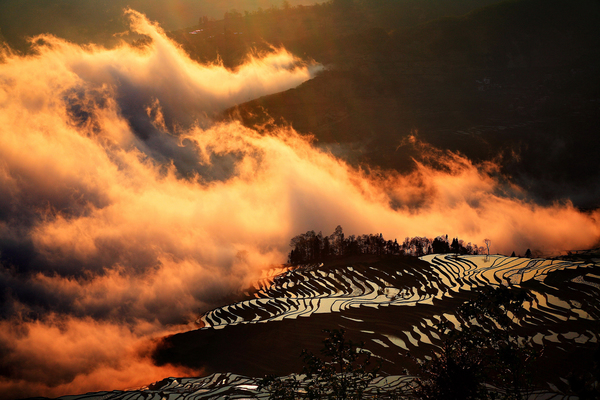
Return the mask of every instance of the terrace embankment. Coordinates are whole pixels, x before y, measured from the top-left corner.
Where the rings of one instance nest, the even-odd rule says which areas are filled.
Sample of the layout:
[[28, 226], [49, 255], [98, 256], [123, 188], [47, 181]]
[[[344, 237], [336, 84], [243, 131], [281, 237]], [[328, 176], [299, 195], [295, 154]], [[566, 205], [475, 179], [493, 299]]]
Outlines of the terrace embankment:
[[537, 367], [540, 382], [551, 382], [560, 388], [561, 378], [574, 371], [571, 362], [576, 356], [579, 369], [590, 368], [593, 361], [590, 355], [597, 346], [597, 321], [600, 316], [598, 274], [600, 270], [598, 263], [496, 256], [429, 255], [420, 259], [412, 257], [356, 258], [324, 264], [304, 266], [289, 270], [256, 288], [247, 299], [207, 312], [201, 316], [205, 328], [164, 338], [153, 355], [158, 364], [170, 363], [205, 369], [205, 373], [230, 372], [250, 376], [262, 376], [266, 374], [284, 375], [302, 370], [301, 352], [304, 348], [316, 354], [322, 346], [323, 329], [345, 329], [350, 340], [357, 342], [382, 361], [382, 372], [392, 374], [417, 373], [416, 365], [408, 354], [421, 360], [438, 349], [443, 341], [435, 324], [445, 319], [456, 325], [460, 324], [455, 316], [457, 307], [473, 296], [473, 289], [500, 285], [527, 288], [535, 299], [525, 304], [528, 314], [514, 329], [517, 336], [531, 339], [532, 346], [545, 349]]

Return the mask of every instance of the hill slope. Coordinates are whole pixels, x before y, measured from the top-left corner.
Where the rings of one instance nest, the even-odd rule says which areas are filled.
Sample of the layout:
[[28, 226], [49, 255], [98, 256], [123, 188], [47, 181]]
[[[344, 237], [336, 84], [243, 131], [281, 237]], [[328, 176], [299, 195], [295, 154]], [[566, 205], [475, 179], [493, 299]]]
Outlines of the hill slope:
[[585, 373], [592, 365], [591, 351], [597, 347], [596, 322], [600, 308], [597, 298], [600, 282], [598, 278], [599, 260], [589, 262], [577, 261], [532, 259], [498, 256], [477, 256], [429, 255], [420, 259], [396, 257], [346, 260], [344, 264], [307, 266], [282, 273], [271, 282], [265, 281], [245, 300], [210, 311], [202, 316], [204, 328], [166, 338], [155, 354], [158, 363], [170, 362], [203, 369], [207, 373], [227, 371], [250, 376], [269, 374], [283, 375], [300, 371], [302, 366], [299, 354], [303, 348], [318, 354], [323, 329], [345, 328], [350, 339], [356, 342], [365, 342], [364, 347], [381, 360], [383, 373], [403, 374], [406, 368], [413, 374], [418, 372], [408, 353], [421, 359], [439, 349], [441, 342], [434, 324], [446, 318], [456, 324], [455, 308], [472, 296], [471, 291], [479, 287], [507, 285], [529, 289], [536, 299], [525, 304], [528, 314], [523, 323], [513, 328], [522, 336], [531, 338], [533, 347], [544, 348], [544, 354], [536, 365], [536, 384], [539, 389], [548, 389], [547, 382], [569, 391], [561, 379], [570, 374]]
[[63, 397], [70, 400], [91, 398], [136, 399], [173, 395], [183, 399], [200, 399], [226, 395], [232, 398], [267, 397], [267, 392], [257, 392], [257, 380], [253, 378], [269, 374], [282, 375], [301, 371], [300, 351], [305, 348], [317, 355], [323, 336], [322, 329], [345, 329], [347, 338], [357, 343], [381, 362], [380, 377], [371, 383], [375, 387], [393, 389], [414, 379], [405, 373], [419, 374], [413, 359], [423, 359], [441, 350], [443, 335], [436, 327], [437, 322], [446, 321], [458, 329], [464, 329], [464, 321], [456, 316], [457, 307], [470, 299], [478, 288], [503, 286], [527, 290], [534, 296], [524, 304], [527, 314], [517, 323], [510, 325], [511, 333], [532, 348], [543, 351], [531, 369], [535, 393], [544, 398], [566, 398], [579, 388], [568, 384], [567, 379], [586, 376], [594, 369], [594, 355], [598, 348], [597, 322], [600, 317], [600, 260], [594, 252], [582, 259], [552, 260], [494, 256], [427, 255], [419, 259], [407, 257], [357, 257], [338, 260], [326, 265], [308, 265], [284, 272], [258, 283], [244, 300], [209, 311], [202, 316], [204, 328], [164, 338], [154, 355], [157, 362], [178, 364], [202, 369], [208, 376], [201, 378], [168, 378], [138, 390], [91, 393], [86, 395]]
[[276, 124], [289, 123], [298, 131], [316, 136], [318, 144], [353, 162], [406, 171], [414, 168], [413, 159], [424, 160], [420, 142], [428, 143], [440, 149], [461, 152], [476, 162], [493, 161], [499, 163], [502, 172], [514, 182], [527, 189], [537, 201], [550, 203], [568, 198], [581, 208], [593, 208], [599, 206], [600, 190], [597, 184], [600, 172], [595, 161], [600, 148], [595, 135], [600, 116], [600, 4], [595, 1], [568, 2], [564, 1], [512, 0], [488, 6], [459, 17], [448, 17], [391, 32], [375, 28], [365, 29], [330, 39], [328, 45], [321, 43], [319, 49], [307, 49], [306, 54], [331, 65], [327, 72], [295, 89], [251, 101], [229, 110], [224, 118], [239, 118], [248, 126], [261, 126], [273, 119]]

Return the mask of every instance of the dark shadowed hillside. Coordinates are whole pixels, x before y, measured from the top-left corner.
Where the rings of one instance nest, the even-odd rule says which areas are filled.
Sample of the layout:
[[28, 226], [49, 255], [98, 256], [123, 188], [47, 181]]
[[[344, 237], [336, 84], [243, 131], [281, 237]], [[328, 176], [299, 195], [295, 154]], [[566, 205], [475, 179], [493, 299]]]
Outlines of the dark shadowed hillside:
[[493, 256], [428, 255], [420, 259], [400, 256], [357, 256], [344, 258], [318, 265], [304, 265], [279, 274], [271, 281], [262, 282], [241, 301], [205, 313], [200, 320], [204, 328], [165, 338], [153, 356], [158, 363], [173, 363], [202, 369], [207, 373], [227, 371], [248, 376], [271, 374], [283, 375], [301, 371], [302, 361], [300, 354], [303, 348], [317, 354], [321, 344], [322, 330], [344, 328], [351, 340], [359, 343], [381, 362], [381, 374], [418, 374], [415, 359], [423, 359], [439, 349], [442, 335], [436, 326], [439, 321], [446, 320], [453, 325], [464, 324], [456, 314], [457, 307], [474, 297], [477, 287], [507, 285], [512, 291], [521, 288], [532, 294], [525, 306], [527, 312], [522, 321], [511, 326], [512, 332], [531, 348], [543, 351], [530, 370], [535, 388], [560, 387], [564, 394], [572, 391], [564, 377], [583, 376], [593, 369], [593, 352], [597, 347], [595, 328], [599, 304], [594, 297], [598, 290], [597, 265], [578, 262]]
[[171, 36], [181, 44], [192, 55], [203, 61], [214, 60], [218, 57], [227, 65], [232, 67], [240, 63], [243, 57], [252, 49], [264, 49], [271, 45], [284, 47], [302, 57], [311, 57], [323, 63], [344, 64], [353, 60], [357, 55], [362, 56], [365, 51], [369, 53], [382, 45], [382, 35], [411, 27], [446, 16], [459, 16], [483, 6], [491, 4], [496, 0], [400, 0], [396, 1], [354, 0], [334, 0], [319, 3], [309, 7], [304, 6], [272, 7], [268, 9], [248, 10], [233, 10], [226, 12], [223, 20], [202, 19], [199, 25], [180, 30], [170, 32]]
[[581, 208], [597, 207], [600, 193], [596, 183], [600, 175], [596, 159], [600, 146], [595, 137], [600, 116], [600, 5], [597, 1], [585, 0], [579, 2], [526, 0], [511, 0], [487, 6], [460, 16], [439, 18], [416, 26], [387, 30], [375, 25], [371, 15], [353, 30], [340, 29], [299, 46], [296, 42], [282, 44], [328, 65], [328, 71], [295, 89], [258, 99], [230, 110], [228, 114], [251, 126], [261, 125], [273, 119], [275, 124], [289, 123], [300, 132], [314, 134], [320, 145], [353, 162], [406, 171], [414, 167], [413, 159], [424, 160], [424, 142], [441, 149], [460, 152], [476, 162], [495, 161], [506, 176], [529, 191], [538, 201], [549, 202], [568, 198]]
[[[217, 2], [208, 0], [118, 0], [103, 1], [99, 0], [2, 0], [0, 6], [0, 42], [4, 38], [12, 48], [23, 51], [28, 50], [27, 37], [45, 33], [49, 33], [76, 43], [92, 43], [106, 45], [114, 45], [121, 39], [135, 40], [121, 35], [128, 30], [128, 22], [122, 11], [128, 7], [147, 15], [149, 19], [159, 23], [163, 29], [178, 29], [195, 23], [204, 16], [212, 20], [222, 19], [225, 12], [231, 9], [247, 10], [254, 11], [261, 7], [265, 9], [281, 5], [281, 0], [222, 0]], [[317, 0], [288, 0], [288, 4], [295, 6], [300, 4], [305, 5], [314, 4]]]

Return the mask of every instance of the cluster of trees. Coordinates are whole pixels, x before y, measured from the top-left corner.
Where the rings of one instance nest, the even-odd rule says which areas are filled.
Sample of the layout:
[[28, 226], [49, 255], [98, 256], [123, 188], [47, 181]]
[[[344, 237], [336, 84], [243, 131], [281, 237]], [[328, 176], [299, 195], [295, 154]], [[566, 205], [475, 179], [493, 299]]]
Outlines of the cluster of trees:
[[332, 257], [367, 254], [368, 255], [405, 255], [420, 256], [428, 254], [452, 253], [467, 254], [485, 254], [488, 249], [467, 243], [455, 237], [450, 242], [447, 235], [438, 237], [432, 240], [426, 237], [406, 237], [402, 243], [398, 243], [397, 239], [391, 240], [385, 240], [382, 234], [366, 234], [358, 236], [352, 235], [346, 237], [341, 226], [338, 225], [331, 235], [325, 236], [320, 232], [309, 231], [303, 234], [298, 235], [291, 239], [290, 246], [292, 248], [287, 259], [290, 264], [298, 264], [323, 261]]
[[370, 353], [361, 349], [365, 343], [358, 345], [344, 338], [345, 330], [324, 331], [330, 335], [324, 342], [321, 358], [305, 351], [303, 353], [304, 362], [303, 375], [292, 375], [285, 377], [268, 376], [260, 382], [260, 386], [268, 391], [271, 399], [359, 399], [363, 398], [443, 400], [470, 399], [488, 399], [525, 400], [532, 394], [534, 387], [532, 383], [532, 365], [539, 355], [531, 346], [530, 340], [525, 340], [512, 332], [515, 322], [509, 317], [509, 313], [519, 322], [525, 315], [524, 302], [532, 299], [530, 293], [522, 289], [501, 287], [481, 289], [474, 299], [468, 301], [459, 307], [456, 317], [461, 323], [461, 329], [446, 320], [437, 327], [442, 341], [441, 348], [426, 361], [417, 361], [420, 373], [411, 385], [393, 388], [373, 393], [369, 387], [374, 378], [378, 378], [381, 364], [371, 365]]
[[[529, 258], [531, 258], [533, 256], [531, 250], [528, 248], [525, 253], [524, 257]], [[511, 257], [517, 257], [517, 256], [514, 251], [511, 253]], [[518, 256], [521, 257], [521, 255]]]
[[224, 13], [224, 19], [227, 19], [258, 16], [266, 16], [271, 15], [276, 16], [284, 12], [297, 11], [302, 11], [305, 9], [333, 8], [332, 7], [338, 8], [347, 7], [353, 3], [350, 1], [349, 5], [341, 4], [346, 2], [349, 0], [336, 0], [323, 3], [319, 3], [309, 6], [305, 6], [301, 4], [294, 6], [288, 1], [284, 0], [282, 3], [281, 8], [275, 4], [271, 4], [269, 7], [264, 9], [260, 7], [253, 11], [248, 11], [246, 10], [240, 11], [234, 8], [229, 10]]
[[[527, 310], [523, 303], [534, 301], [534, 297], [529, 290], [522, 288], [499, 286], [501, 287], [484, 287], [477, 290], [475, 296], [461, 305], [455, 314], [456, 320], [460, 322], [460, 328], [447, 320], [438, 325], [438, 334], [443, 340], [441, 348], [425, 361], [417, 361], [419, 365], [418, 377], [415, 381], [415, 389], [412, 395], [418, 399], [429, 400], [464, 399], [492, 399], [523, 400], [531, 398], [533, 394], [540, 384], [545, 384], [545, 378], [538, 371], [540, 363], [544, 361], [544, 347], [535, 349], [531, 336], [524, 336], [522, 331], [517, 331], [527, 316]], [[600, 346], [593, 353], [594, 364], [584, 375], [576, 372], [567, 375], [565, 383], [569, 384], [567, 392], [579, 399], [598, 399], [600, 395]]]
[[302, 376], [294, 374], [285, 377], [269, 376], [259, 381], [259, 387], [269, 392], [269, 399], [278, 400], [315, 399], [356, 400], [365, 398], [366, 391], [371, 381], [379, 375], [380, 363], [371, 366], [371, 352], [359, 350], [364, 346], [364, 343], [355, 343], [345, 338], [345, 329], [323, 331], [329, 335], [323, 342], [324, 345], [320, 357], [305, 350], [301, 353], [304, 364]]
[[497, 398], [516, 400], [527, 399], [533, 392], [533, 363], [541, 354], [532, 347], [531, 338], [520, 336], [513, 331], [526, 316], [526, 310], [523, 305], [525, 301], [532, 301], [533, 297], [526, 289], [501, 287], [485, 287], [478, 290], [476, 296], [459, 307], [455, 316], [460, 323], [460, 329], [447, 320], [438, 325], [439, 336], [444, 338], [441, 349], [433, 354], [428, 360], [418, 362], [420, 371], [416, 380], [415, 394], [417, 398], [434, 400], [449, 399], [490, 399]]

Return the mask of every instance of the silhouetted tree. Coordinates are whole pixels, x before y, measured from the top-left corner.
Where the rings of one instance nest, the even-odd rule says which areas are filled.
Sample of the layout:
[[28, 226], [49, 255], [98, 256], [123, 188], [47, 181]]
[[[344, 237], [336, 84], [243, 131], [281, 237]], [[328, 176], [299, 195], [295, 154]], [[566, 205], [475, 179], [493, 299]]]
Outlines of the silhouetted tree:
[[365, 344], [357, 345], [351, 341], [345, 339], [345, 329], [331, 331], [323, 330], [329, 335], [323, 342], [324, 346], [321, 352], [323, 359], [305, 350], [302, 353], [304, 364], [303, 371], [304, 377], [293, 375], [286, 377], [267, 376], [259, 382], [259, 386], [268, 390], [270, 394], [270, 399], [362, 399], [364, 391], [372, 380], [376, 377], [380, 366], [371, 366], [370, 353], [358, 350]]
[[491, 240], [489, 239], [484, 239], [485, 244], [487, 249], [487, 255], [489, 255], [490, 250]]
[[459, 238], [454, 238], [451, 243], [450, 247], [453, 253], [459, 253], [460, 251], [460, 245], [458, 239]]
[[325, 236], [323, 239], [323, 249], [322, 253], [323, 257], [327, 257], [332, 254], [331, 253], [330, 246], [330, 242], [329, 237]]
[[339, 255], [343, 255], [344, 253], [344, 235], [342, 227], [338, 225], [330, 237], [330, 246], [331, 244], [333, 250], [333, 254]]
[[589, 370], [582, 374], [578, 374], [570, 373], [567, 378], [571, 392], [575, 394], [580, 400], [595, 400], [600, 398], [600, 346], [597, 346], [593, 354], [593, 365]]
[[394, 242], [392, 246], [393, 252], [393, 254], [399, 255], [400, 253], [400, 246], [397, 241], [397, 239], [394, 239]]
[[[480, 290], [476, 298], [465, 303], [458, 310], [457, 319], [461, 324], [460, 330], [447, 320], [441, 323], [438, 327], [445, 339], [440, 351], [429, 360], [420, 363], [421, 376], [417, 381], [417, 397], [424, 399], [481, 399], [490, 397], [485, 383], [501, 388], [505, 399], [526, 399], [532, 390], [530, 366], [537, 354], [532, 348], [517, 335], [512, 335], [512, 329], [525, 314], [523, 303], [533, 297], [525, 290], [504, 287], [494, 288], [488, 287]], [[493, 398], [497, 398], [500, 393], [494, 393]]]
[[525, 258], [531, 258], [532, 256], [531, 249], [530, 251], [529, 247], [525, 253]]
[[433, 253], [440, 254], [444, 254], [449, 252], [450, 247], [447, 241], [447, 239], [442, 238], [444, 237], [438, 236], [440, 237], [435, 238], [432, 244], [432, 247]]
[[418, 257], [428, 253], [430, 248], [430, 242], [428, 238], [424, 237], [413, 237], [408, 244], [409, 252], [414, 255]]

